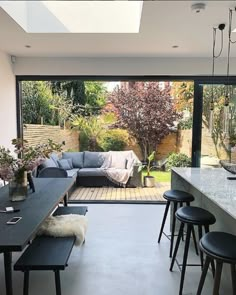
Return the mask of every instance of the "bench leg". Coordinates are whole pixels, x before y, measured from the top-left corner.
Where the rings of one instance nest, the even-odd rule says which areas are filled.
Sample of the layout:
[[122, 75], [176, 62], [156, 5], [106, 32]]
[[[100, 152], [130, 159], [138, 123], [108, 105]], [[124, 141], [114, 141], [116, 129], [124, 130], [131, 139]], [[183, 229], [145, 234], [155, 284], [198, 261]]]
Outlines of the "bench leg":
[[24, 280], [23, 291], [23, 295], [28, 295], [29, 285], [29, 271], [25, 271], [24, 274]]
[[56, 291], [56, 295], [61, 295], [61, 289], [60, 278], [60, 274], [59, 270], [56, 270], [54, 271], [55, 275], [55, 281]]

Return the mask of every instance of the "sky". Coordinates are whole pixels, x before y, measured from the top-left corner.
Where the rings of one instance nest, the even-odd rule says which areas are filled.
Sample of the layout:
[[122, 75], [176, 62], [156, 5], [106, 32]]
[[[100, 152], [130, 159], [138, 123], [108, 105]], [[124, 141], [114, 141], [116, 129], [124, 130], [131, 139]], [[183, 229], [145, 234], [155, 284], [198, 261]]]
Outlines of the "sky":
[[105, 85], [106, 86], [108, 91], [111, 92], [112, 92], [114, 88], [118, 85], [119, 87], [120, 83], [119, 81], [114, 81], [112, 82], [106, 82]]

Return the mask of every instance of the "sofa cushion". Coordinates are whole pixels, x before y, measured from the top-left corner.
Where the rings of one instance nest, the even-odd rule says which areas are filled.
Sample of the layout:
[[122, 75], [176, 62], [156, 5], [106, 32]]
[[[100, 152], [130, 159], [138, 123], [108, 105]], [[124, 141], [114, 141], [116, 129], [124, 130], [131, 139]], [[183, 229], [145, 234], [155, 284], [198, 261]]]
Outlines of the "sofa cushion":
[[100, 168], [102, 165], [105, 159], [108, 155], [108, 153], [106, 152], [93, 152], [85, 151], [84, 154], [84, 164], [83, 168]]
[[62, 159], [72, 159], [73, 168], [82, 168], [83, 166], [84, 153], [82, 152], [63, 152], [62, 155]]
[[67, 170], [73, 169], [72, 160], [73, 159], [62, 159], [58, 160], [59, 167], [64, 169]]
[[58, 168], [59, 166], [57, 161], [61, 159], [59, 157], [56, 153], [52, 153], [50, 156], [50, 158], [54, 161], [57, 166]]
[[103, 168], [84, 168], [80, 169], [78, 173], [79, 177], [92, 176], [105, 176], [105, 173]]
[[126, 169], [127, 158], [125, 153], [124, 152], [120, 152], [112, 151], [111, 156], [111, 160], [110, 167], [108, 168], [125, 169]]
[[41, 169], [51, 167], [57, 167], [58, 169], [58, 165], [54, 162], [54, 159], [53, 161], [50, 157], [49, 159], [47, 159], [40, 165], [41, 167]]
[[73, 169], [65, 171], [67, 172], [67, 176], [72, 178], [76, 179], [78, 174], [79, 169], [77, 168], [75, 168]]

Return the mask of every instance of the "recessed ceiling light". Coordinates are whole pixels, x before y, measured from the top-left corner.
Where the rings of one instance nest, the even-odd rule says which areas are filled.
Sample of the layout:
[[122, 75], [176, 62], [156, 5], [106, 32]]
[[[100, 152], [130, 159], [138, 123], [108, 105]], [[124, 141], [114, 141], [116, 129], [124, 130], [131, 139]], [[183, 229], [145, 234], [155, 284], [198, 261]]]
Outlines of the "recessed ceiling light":
[[178, 48], [180, 47], [177, 45], [174, 45], [171, 47], [175, 49]]
[[26, 48], [31, 48], [31, 46], [29, 45], [25, 45]]

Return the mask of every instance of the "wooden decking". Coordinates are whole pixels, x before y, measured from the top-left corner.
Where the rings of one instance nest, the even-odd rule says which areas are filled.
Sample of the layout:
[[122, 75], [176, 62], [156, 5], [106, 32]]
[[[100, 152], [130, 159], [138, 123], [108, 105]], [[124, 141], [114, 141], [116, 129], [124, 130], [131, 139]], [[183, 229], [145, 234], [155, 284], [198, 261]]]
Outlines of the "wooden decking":
[[155, 188], [147, 188], [143, 187], [135, 188], [122, 188], [104, 187], [96, 188], [80, 187], [75, 190], [71, 195], [70, 200], [87, 201], [164, 201], [162, 196], [164, 191], [170, 189], [170, 183], [164, 182], [162, 183], [157, 183]]

